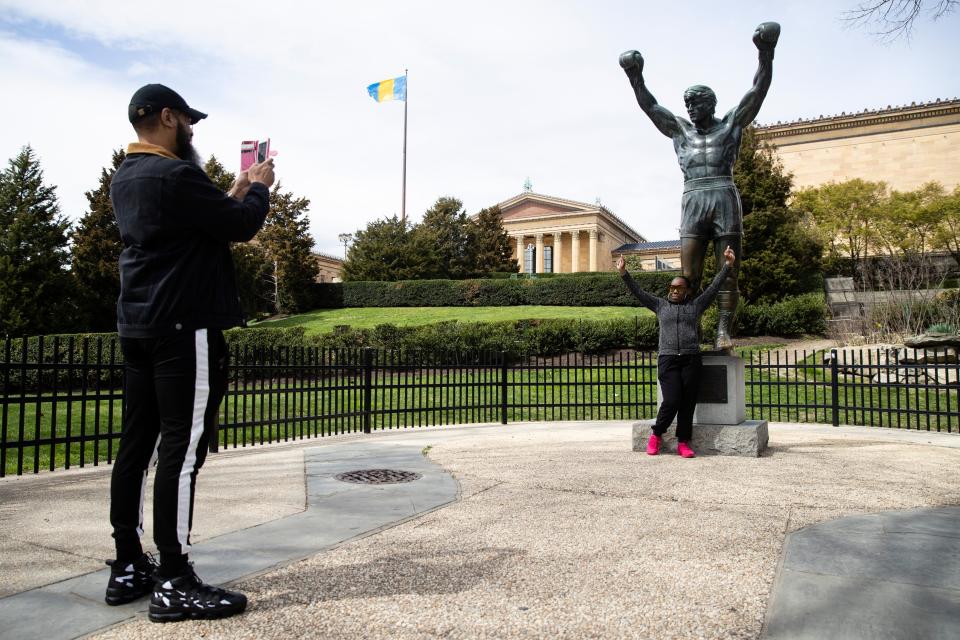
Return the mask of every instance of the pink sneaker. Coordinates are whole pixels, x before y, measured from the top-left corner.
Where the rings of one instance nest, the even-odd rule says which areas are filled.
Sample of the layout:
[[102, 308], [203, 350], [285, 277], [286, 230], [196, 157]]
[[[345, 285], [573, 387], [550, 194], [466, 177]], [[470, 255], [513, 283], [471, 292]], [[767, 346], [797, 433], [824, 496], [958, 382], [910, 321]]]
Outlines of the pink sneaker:
[[695, 453], [689, 446], [685, 441], [678, 443], [677, 451], [680, 456], [686, 458], [691, 458], [695, 457]]
[[646, 451], [648, 455], [657, 455], [659, 451], [662, 442], [662, 438], [653, 433], [649, 439]]

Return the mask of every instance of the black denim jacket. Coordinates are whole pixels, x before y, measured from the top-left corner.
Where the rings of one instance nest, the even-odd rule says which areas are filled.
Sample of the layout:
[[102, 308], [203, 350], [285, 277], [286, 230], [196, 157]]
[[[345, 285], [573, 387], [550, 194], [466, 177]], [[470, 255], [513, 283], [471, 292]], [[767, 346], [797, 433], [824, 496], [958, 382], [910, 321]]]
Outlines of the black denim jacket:
[[269, 191], [264, 184], [254, 183], [241, 203], [220, 191], [200, 168], [193, 164], [176, 158], [160, 147], [136, 143], [129, 146], [128, 154], [112, 180], [110, 195], [123, 244], [119, 262], [121, 286], [117, 309], [119, 336], [135, 338], [158, 337], [201, 328], [226, 328], [245, 324], [240, 304], [229, 242], [250, 241], [263, 225], [269, 206]]

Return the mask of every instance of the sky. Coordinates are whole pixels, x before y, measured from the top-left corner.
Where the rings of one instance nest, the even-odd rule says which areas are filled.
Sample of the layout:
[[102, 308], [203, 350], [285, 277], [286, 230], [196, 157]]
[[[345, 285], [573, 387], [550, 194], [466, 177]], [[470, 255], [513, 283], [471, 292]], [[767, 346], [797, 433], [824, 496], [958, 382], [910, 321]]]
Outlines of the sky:
[[47, 183], [56, 185], [63, 215], [77, 221], [88, 208], [84, 192], [94, 188], [113, 151], [136, 139], [125, 114], [131, 95], [141, 85], [158, 81], [178, 91], [192, 107], [210, 114], [194, 128], [194, 143], [204, 159], [214, 154], [231, 170], [238, 170], [241, 140], [270, 138], [282, 187], [310, 200], [310, 228], [318, 252], [344, 254], [337, 234], [357, 232], [373, 220], [401, 213], [403, 102], [377, 103], [367, 95], [366, 85], [408, 73], [407, 216], [415, 223], [439, 196], [456, 196], [471, 214], [521, 193], [528, 177], [534, 192], [589, 203], [599, 201], [650, 241], [676, 239], [682, 180], [671, 144], [641, 112], [617, 58], [633, 48], [644, 54], [647, 85], [663, 106], [683, 116], [682, 90], [693, 84], [707, 84], [717, 92], [720, 114], [732, 108], [750, 87], [758, 58], [750, 37], [758, 23], [772, 20], [782, 24], [772, 84], [757, 121], [766, 124], [960, 96], [960, 14], [918, 21], [911, 39], [886, 43], [863, 28], [851, 29], [841, 17], [857, 0], [806, 0], [801, 2], [699, 1], [438, 1], [270, 2], [175, 0], [146, 4], [115, 0], [0, 0], [0, 160], [11, 158], [27, 143], [38, 153]]

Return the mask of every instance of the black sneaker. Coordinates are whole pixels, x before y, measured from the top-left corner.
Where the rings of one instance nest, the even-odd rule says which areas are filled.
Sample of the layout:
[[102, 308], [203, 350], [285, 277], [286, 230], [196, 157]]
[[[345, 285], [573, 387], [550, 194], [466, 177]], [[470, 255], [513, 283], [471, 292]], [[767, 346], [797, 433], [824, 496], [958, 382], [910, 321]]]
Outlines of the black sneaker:
[[196, 575], [191, 568], [187, 574], [165, 580], [159, 577], [155, 583], [148, 614], [149, 619], [154, 622], [172, 622], [187, 619], [212, 619], [228, 617], [243, 612], [247, 603], [246, 595], [205, 584]]
[[150, 593], [153, 589], [155, 580], [154, 573], [158, 568], [158, 564], [151, 555], [145, 553], [136, 561], [122, 565], [115, 560], [107, 560], [106, 562], [111, 568], [111, 573], [106, 591], [105, 602], [113, 606], [129, 603]]

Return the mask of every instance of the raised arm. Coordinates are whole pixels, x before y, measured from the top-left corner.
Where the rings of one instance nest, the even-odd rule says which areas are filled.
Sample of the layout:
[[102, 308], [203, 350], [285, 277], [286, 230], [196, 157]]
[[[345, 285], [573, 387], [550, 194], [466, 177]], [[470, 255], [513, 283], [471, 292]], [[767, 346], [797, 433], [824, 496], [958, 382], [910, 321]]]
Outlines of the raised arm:
[[661, 299], [641, 289], [626, 270], [625, 261], [622, 255], [618, 259], [616, 267], [625, 284], [634, 296], [646, 307], [655, 313], [659, 310]]
[[766, 22], [758, 26], [754, 33], [753, 40], [759, 51], [759, 66], [753, 81], [753, 85], [743, 98], [735, 110], [735, 123], [744, 128], [754, 121], [770, 86], [772, 78], [772, 63], [774, 56], [774, 52], [780, 33], [780, 24], [773, 22]]
[[724, 263], [718, 272], [708, 288], [703, 291], [693, 302], [696, 306], [698, 315], [703, 313], [706, 309], [713, 301], [717, 295], [723, 282], [729, 274], [735, 263], [736, 258], [735, 254], [728, 244], [724, 252]]
[[677, 119], [670, 111], [658, 104], [655, 98], [646, 87], [642, 74], [644, 61], [639, 51], [628, 51], [620, 56], [620, 65], [624, 70], [634, 90], [638, 103], [641, 108], [653, 122], [659, 131], [668, 137], [673, 138], [679, 131]]

